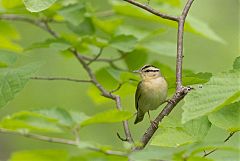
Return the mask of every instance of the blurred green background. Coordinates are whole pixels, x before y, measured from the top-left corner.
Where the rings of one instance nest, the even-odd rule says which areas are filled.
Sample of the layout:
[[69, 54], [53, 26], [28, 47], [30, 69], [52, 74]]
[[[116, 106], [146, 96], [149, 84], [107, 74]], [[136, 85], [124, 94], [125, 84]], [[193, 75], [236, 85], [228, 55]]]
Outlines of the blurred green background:
[[[190, 69], [196, 72], [216, 72], [225, 71], [231, 69], [232, 63], [236, 57], [240, 55], [239, 38], [239, 24], [240, 17], [238, 0], [195, 0], [194, 4], [190, 11], [190, 14], [204, 21], [222, 38], [227, 42], [224, 44], [209, 40], [203, 37], [186, 32], [184, 39], [184, 69]], [[111, 109], [116, 105], [111, 100], [107, 100], [103, 103], [95, 103], [89, 95], [89, 84], [80, 84], [68, 82], [48, 81], [43, 81], [31, 80], [21, 93], [19, 93], [14, 100], [9, 103], [5, 108], [1, 109], [0, 117], [19, 111], [27, 109], [43, 108], [60, 107], [68, 109], [83, 111], [91, 116], [97, 112]], [[21, 65], [37, 61], [44, 62], [37, 75], [44, 76], [66, 76], [87, 79], [86, 74], [79, 63], [72, 57], [68, 57], [58, 54], [55, 50], [49, 49], [41, 49], [24, 52], [16, 64]], [[12, 152], [20, 150], [37, 149], [55, 149], [68, 149], [73, 154], [79, 154], [79, 149], [64, 145], [47, 143], [18, 136], [0, 134], [0, 160], [4, 161], [8, 159]], [[120, 123], [108, 124], [95, 125], [88, 127], [82, 129], [80, 135], [81, 139], [86, 140], [95, 141], [99, 143], [116, 146], [122, 145], [122, 142], [117, 138], [116, 133], [119, 132], [123, 135], [122, 127]], [[24, 46], [28, 46], [33, 42], [37, 42], [46, 39], [49, 35], [36, 27], [22, 22], [12, 22], [21, 36], [20, 43]], [[129, 121], [134, 140], [137, 140], [149, 125], [149, 122], [145, 119], [143, 123], [137, 125], [133, 125], [134, 118]], [[223, 140], [227, 136], [227, 132], [213, 126], [206, 139], [213, 140]], [[152, 55], [147, 62], [149, 63], [156, 59], [175, 68], [175, 59], [166, 56]], [[122, 98], [123, 105], [124, 109], [134, 112], [134, 93]], [[165, 34], [160, 38], [175, 42], [176, 36], [176, 29], [169, 28]], [[96, 6], [103, 7], [108, 10], [110, 6], [104, 6], [105, 0], [92, 0]], [[238, 144], [240, 140], [239, 134], [231, 139], [228, 144]], [[93, 69], [97, 69], [106, 64], [100, 63], [92, 65]], [[156, 111], [152, 112], [152, 117], [158, 113], [160, 108]], [[181, 111], [177, 106], [173, 114]], [[218, 136], [211, 135], [218, 130]], [[123, 86], [122, 90], [128, 90], [128, 87]], [[107, 51], [102, 55], [108, 54]]]

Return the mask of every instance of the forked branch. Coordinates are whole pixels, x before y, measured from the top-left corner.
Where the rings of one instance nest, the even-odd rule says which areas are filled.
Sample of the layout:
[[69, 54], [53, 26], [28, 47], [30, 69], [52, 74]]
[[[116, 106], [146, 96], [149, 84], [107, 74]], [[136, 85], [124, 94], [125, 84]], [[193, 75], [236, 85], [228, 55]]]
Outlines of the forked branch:
[[[119, 96], [118, 95], [114, 95], [110, 92], [105, 89], [97, 80], [95, 75], [92, 70], [89, 66], [93, 61], [97, 61], [98, 57], [92, 58], [86, 57], [82, 55], [74, 48], [70, 49], [69, 49], [83, 67], [87, 73], [90, 79], [89, 81], [80, 80], [76, 80], [69, 78], [47, 78], [33, 77], [33, 79], [52, 80], [62, 80], [80, 82], [80, 81], [85, 82], [90, 82], [94, 84], [98, 89], [104, 97], [114, 100], [116, 102], [116, 106], [118, 110], [122, 110], [121, 101]], [[58, 34], [53, 30], [52, 30], [47, 21], [44, 21], [40, 19], [35, 19], [37, 20], [28, 17], [11, 14], [3, 14], [1, 15], [0, 16], [0, 20], [19, 21], [26, 22], [34, 25], [46, 31], [55, 38], [59, 38]], [[129, 126], [127, 121], [123, 121], [123, 125], [126, 138], [129, 143], [133, 143], [133, 140], [130, 131]], [[111, 59], [105, 59], [101, 58], [103, 59], [99, 59], [99, 61], [109, 62], [113, 63]], [[123, 58], [124, 54], [120, 57], [112, 60], [115, 61], [119, 60]], [[86, 61], [86, 60], [90, 62], [89, 65]], [[102, 54], [100, 52], [99, 56]]]
[[[123, 0], [147, 11], [161, 18], [167, 19], [169, 20], [176, 21], [178, 24], [177, 44], [177, 48], [176, 69], [176, 91], [174, 96], [173, 96], [171, 100], [163, 109], [155, 119], [154, 121], [158, 124], [161, 122], [164, 117], [170, 114], [173, 109], [185, 96], [191, 89], [192, 88], [184, 87], [182, 85], [182, 72], [183, 52], [183, 40], [184, 28], [185, 20], [187, 16], [191, 6], [194, 0], [188, 0], [184, 7], [183, 11], [179, 17], [172, 16], [170, 15], [164, 14], [153, 9], [150, 6], [142, 4], [141, 3], [134, 0]], [[142, 144], [142, 145], [135, 148], [134, 150], [139, 150], [144, 148], [150, 140], [156, 131], [158, 127], [150, 126], [149, 127], [145, 132], [140, 140]]]

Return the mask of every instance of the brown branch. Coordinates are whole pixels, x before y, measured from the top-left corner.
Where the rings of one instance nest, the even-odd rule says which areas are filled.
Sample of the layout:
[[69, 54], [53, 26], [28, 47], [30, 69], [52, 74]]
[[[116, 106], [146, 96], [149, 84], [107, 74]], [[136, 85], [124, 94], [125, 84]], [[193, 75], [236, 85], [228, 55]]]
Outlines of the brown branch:
[[[73, 140], [61, 138], [51, 137], [46, 136], [37, 134], [29, 133], [25, 132], [17, 131], [1, 128], [0, 129], [0, 133], [16, 135], [26, 137], [26, 138], [30, 138], [47, 142], [49, 142], [63, 144], [77, 146], [79, 145], [79, 143]], [[109, 155], [123, 156], [127, 156], [127, 154], [123, 152], [119, 151], [107, 150], [103, 150], [99, 148], [90, 146], [86, 148], [87, 149], [103, 153]]]
[[[188, 93], [191, 88], [187, 87], [185, 87], [180, 90], [182, 91], [177, 92], [169, 102], [163, 109], [155, 119], [154, 121], [158, 126], [159, 124], [165, 116], [169, 115], [170, 113], [173, 109], [178, 103], [178, 102], [182, 100], [187, 93]], [[149, 126], [149, 127], [143, 135], [140, 140], [140, 141], [142, 145], [135, 148], [134, 150], [140, 150], [144, 148], [150, 140], [158, 128], [159, 127], [153, 126]]]
[[[183, 37], [185, 20], [189, 11], [190, 8], [194, 0], [188, 0], [183, 10], [181, 15], [178, 17], [169, 17], [169, 15], [165, 17], [161, 14], [157, 16], [179, 22], [178, 23], [178, 27], [177, 44], [177, 49], [176, 70], [176, 90], [175, 94], [169, 102], [163, 109], [155, 119], [154, 122], [156, 122], [158, 126], [159, 124], [165, 116], [169, 115], [173, 109], [178, 103], [178, 102], [182, 100], [185, 96], [191, 89], [191, 88], [182, 86], [182, 71], [183, 51]], [[149, 127], [143, 135], [140, 141], [142, 145], [135, 148], [134, 150], [140, 150], [144, 148], [150, 140], [156, 131], [158, 127], [153, 126], [149, 126]], [[153, 14], [158, 15], [154, 13], [156, 12], [151, 12], [153, 11], [149, 6], [143, 5], [138, 2], [131, 0], [123, 0], [144, 9]]]
[[[118, 110], [122, 110], [121, 104], [120, 97], [116, 95], [113, 95], [104, 88], [97, 80], [93, 72], [85, 61], [88, 57], [83, 56], [79, 54], [77, 50], [74, 48], [69, 50], [71, 51], [83, 67], [88, 74], [91, 80], [90, 80], [98, 89], [104, 97], [109, 98], [115, 101], [116, 102], [116, 106]], [[48, 21], [34, 20], [32, 19], [27, 17], [16, 15], [2, 15], [4, 14], [0, 15], [0, 19], [7, 20], [14, 20], [26, 22], [37, 26], [41, 28], [51, 34], [53, 37], [58, 38], [58, 34], [55, 33], [50, 27], [47, 22]], [[128, 123], [128, 121], [123, 121], [123, 125], [125, 134], [127, 139], [128, 139], [128, 142], [133, 143], [133, 140], [130, 131]], [[106, 61], [110, 62], [120, 60], [125, 55], [123, 54], [122, 53], [121, 57], [112, 60], [106, 59], [99, 59], [99, 61]], [[96, 58], [93, 58], [89, 61], [91, 61]]]
[[[125, 53], [120, 56], [116, 58], [111, 59], [105, 58], [99, 58], [94, 61], [98, 62], [106, 62], [110, 63], [121, 60], [122, 59], [128, 54]], [[91, 61], [95, 59], [96, 58], [92, 58], [87, 56], [82, 55], [82, 57], [84, 60]]]
[[87, 64], [88, 65], [89, 65], [93, 62], [97, 60], [101, 55], [103, 50], [103, 49], [102, 47], [96, 57], [90, 60]]
[[188, 0], [184, 8], [180, 17], [179, 16], [178, 27], [177, 44], [177, 52], [176, 69], [176, 91], [180, 91], [182, 87], [182, 70], [183, 52], [183, 40], [184, 28], [185, 20], [189, 11], [190, 8], [194, 0]]
[[51, 29], [48, 24], [47, 21], [43, 20], [30, 18], [25, 16], [10, 14], [1, 14], [0, 16], [0, 20], [16, 21], [20, 21], [30, 23], [36, 26], [41, 28], [49, 33], [56, 38], [58, 37], [57, 33], [56, 33], [52, 30]]
[[[97, 80], [91, 69], [86, 62], [85, 62], [83, 57], [74, 49], [72, 49], [71, 52], [72, 52], [88, 74], [90, 78], [93, 83], [98, 89], [104, 97], [109, 98], [115, 101], [116, 102], [116, 106], [118, 110], [122, 110], [121, 101], [119, 96], [117, 95], [113, 95], [104, 88]], [[126, 138], [127, 138], [128, 142], [133, 143], [133, 140], [130, 131], [128, 123], [128, 121], [123, 121], [123, 125]]]
[[173, 16], [165, 14], [166, 13], [162, 13], [154, 9], [147, 5], [145, 5], [141, 3], [134, 0], [122, 0], [125, 1], [134, 5], [147, 11], [151, 13], [164, 19], [166, 19], [174, 21], [178, 21], [178, 17]]
[[33, 77], [30, 77], [30, 79], [37, 80], [43, 80], [52, 81], [56, 80], [65, 81], [70, 81], [75, 82], [82, 83], [86, 82], [84, 83], [92, 83], [92, 81], [90, 80], [82, 80], [73, 78], [63, 77], [44, 77], [37, 76]]
[[[219, 149], [217, 148], [214, 149], [208, 152], [204, 151], [204, 153], [203, 157], [205, 157], [211, 154], [217, 150]], [[237, 132], [231, 132], [228, 136], [223, 142], [225, 143], [225, 142], [229, 141], [229, 139]]]

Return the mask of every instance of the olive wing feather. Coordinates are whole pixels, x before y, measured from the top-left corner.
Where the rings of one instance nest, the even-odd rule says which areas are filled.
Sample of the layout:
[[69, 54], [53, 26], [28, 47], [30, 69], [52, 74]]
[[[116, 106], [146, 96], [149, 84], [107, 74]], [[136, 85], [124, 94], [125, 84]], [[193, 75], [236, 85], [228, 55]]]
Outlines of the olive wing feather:
[[135, 106], [138, 111], [138, 106], [139, 100], [141, 96], [141, 88], [142, 82], [139, 82], [137, 88], [135, 95]]

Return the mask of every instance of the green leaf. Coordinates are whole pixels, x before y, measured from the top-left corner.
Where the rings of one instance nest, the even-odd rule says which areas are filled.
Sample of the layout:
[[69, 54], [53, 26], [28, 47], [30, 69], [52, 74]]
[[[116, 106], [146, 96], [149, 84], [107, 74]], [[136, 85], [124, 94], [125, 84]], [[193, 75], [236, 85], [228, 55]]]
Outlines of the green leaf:
[[210, 129], [211, 125], [211, 124], [208, 119], [207, 117], [200, 117], [202, 118], [195, 119], [188, 122], [184, 124], [183, 123], [184, 129], [185, 131], [191, 135], [194, 139], [198, 141], [202, 141], [207, 134]]
[[169, 1], [162, 0], [158, 0], [158, 2], [164, 3], [174, 6], [180, 6], [181, 2], [180, 0], [167, 0]]
[[145, 161], [160, 160], [158, 159], [165, 160], [172, 160], [172, 158], [175, 152], [177, 152], [177, 149], [175, 148], [166, 148], [155, 146], [150, 146], [140, 151], [135, 151], [129, 155], [131, 160], [141, 161]]
[[136, 46], [137, 40], [134, 36], [128, 35], [119, 35], [115, 37], [113, 37], [113, 38], [110, 42], [110, 46], [118, 50], [125, 52], [129, 52], [133, 51], [134, 47]]
[[240, 102], [236, 102], [228, 105], [218, 111], [211, 114], [208, 117], [212, 124], [213, 124], [218, 127], [222, 128], [231, 132], [233, 132], [240, 131]]
[[240, 89], [240, 73], [238, 72], [226, 72], [224, 73], [220, 73], [213, 76], [208, 83], [204, 84], [202, 87], [192, 91], [185, 98], [185, 103], [182, 108], [183, 108], [184, 112], [183, 113], [182, 122], [186, 122], [195, 118], [197, 118], [201, 116], [210, 114], [212, 112], [220, 109], [226, 105], [231, 103], [238, 99], [240, 95], [239, 91]]
[[215, 141], [214, 143], [207, 141], [208, 142], [198, 143], [194, 144], [189, 146], [184, 149], [186, 149], [185, 156], [189, 156], [189, 158], [194, 158], [199, 156], [200, 155], [201, 157], [204, 151], [209, 152], [217, 148], [216, 155], [209, 155], [208, 158], [212, 159], [215, 161], [238, 161], [240, 151], [238, 146], [228, 145], [227, 145], [222, 142], [216, 143]]
[[86, 11], [86, 9], [84, 4], [82, 3], [78, 3], [80, 4], [68, 6], [63, 8], [62, 10], [58, 11], [59, 14], [64, 17], [65, 20], [71, 24], [77, 26], [81, 24], [84, 20], [86, 16], [85, 17]]
[[18, 7], [23, 5], [22, 0], [2, 0], [2, 6], [7, 9], [10, 9]]
[[79, 125], [80, 124], [84, 121], [88, 119], [89, 119], [89, 115], [88, 117], [85, 113], [80, 112], [82, 113], [70, 111], [70, 114], [72, 119], [75, 123]]
[[119, 26], [121, 25], [122, 21], [122, 20], [118, 18], [116, 19], [114, 19], [102, 20], [95, 17], [94, 19], [93, 17], [93, 22], [96, 27], [96, 28], [100, 29], [105, 32], [113, 35], [118, 27]]
[[20, 35], [17, 31], [15, 27], [6, 22], [2, 21], [0, 21], [1, 30], [0, 31], [0, 35], [5, 37], [9, 39], [10, 40], [16, 40], [20, 39]]
[[149, 30], [142, 28], [139, 27], [137, 28], [134, 26], [123, 24], [122, 24], [116, 29], [115, 34], [116, 35], [131, 35], [135, 37], [139, 40], [141, 40], [148, 36], [149, 34]]
[[69, 126], [73, 125], [73, 120], [71, 116], [65, 109], [59, 108], [52, 108], [48, 109], [44, 109], [34, 110], [34, 112], [36, 112], [45, 116], [46, 117], [53, 119], [58, 120], [58, 123], [61, 125], [65, 126]]
[[153, 53], [167, 56], [171, 57], [175, 57], [176, 53], [176, 44], [171, 42], [165, 42], [153, 41], [147, 42], [143, 41], [145, 42], [141, 42], [141, 47], [142, 47], [148, 51]]
[[[177, 23], [171, 21], [167, 21], [156, 16], [148, 13], [141, 9], [123, 2], [116, 1], [112, 1], [113, 8], [116, 13], [123, 15], [129, 18], [130, 17], [137, 18], [144, 21], [141, 23], [148, 23], [146, 22], [155, 23], [164, 24], [171, 27], [177, 28]], [[222, 43], [226, 43], [223, 39], [214, 32], [214, 30], [209, 27], [209, 25], [202, 21], [190, 15], [188, 15], [185, 26], [186, 31], [187, 31], [201, 35], [211, 40], [213, 40]], [[175, 15], [179, 14], [182, 12], [178, 8], [172, 7], [168, 5], [159, 5], [155, 4], [154, 8], [160, 8], [162, 12]]]
[[17, 60], [17, 58], [16, 54], [15, 54], [8, 52], [4, 52], [0, 51], [0, 68], [3, 67], [7, 67], [12, 64]]
[[188, 16], [187, 20], [188, 26], [186, 26], [186, 30], [188, 30], [201, 35], [211, 40], [221, 43], [225, 44], [227, 42], [214, 32], [207, 23], [196, 18], [192, 16]]
[[182, 145], [195, 142], [194, 138], [192, 138], [192, 136], [185, 132], [184, 129], [180, 128], [164, 128], [162, 129], [161, 130], [161, 134], [155, 136], [152, 141], [151, 144], [152, 145], [166, 147], [178, 147]]
[[23, 67], [15, 69], [10, 69], [0, 70], [0, 108], [6, 105], [10, 100], [14, 99], [14, 98], [18, 92], [19, 93], [22, 90], [28, 81], [30, 76], [34, 73], [39, 66], [39, 64], [30, 64], [32, 65], [27, 65]]
[[161, 133], [155, 136], [152, 141], [151, 144], [152, 145], [167, 147], [177, 147], [185, 144], [197, 142], [203, 140], [204, 138], [207, 134], [211, 126], [210, 122], [208, 121], [207, 117], [204, 117], [190, 121], [184, 124], [181, 124], [179, 120], [170, 119], [169, 117], [166, 117], [163, 122], [160, 126], [160, 129]]
[[45, 1], [41, 0], [23, 0], [24, 4], [28, 11], [29, 10], [31, 12], [39, 12], [47, 9], [54, 4], [57, 0], [43, 0]]
[[215, 161], [212, 159], [206, 158], [198, 156], [194, 156], [192, 157], [188, 157], [188, 159], [186, 160], [191, 161]]
[[41, 42], [37, 42], [30, 45], [29, 47], [25, 48], [25, 51], [30, 50], [41, 48], [51, 48], [57, 51], [63, 51], [68, 49], [72, 46], [64, 40], [62, 39], [48, 39], [46, 40], [45, 40]]
[[[200, 85], [208, 82], [210, 79], [212, 75], [211, 73], [193, 73], [189, 74], [184, 75], [186, 74], [184, 74], [182, 78], [183, 84], [185, 86], [193, 85], [198, 84]], [[166, 79], [168, 83], [168, 88], [174, 88], [176, 87], [175, 78], [176, 80], [175, 76], [171, 76], [173, 77], [166, 77]]]
[[16, 43], [12, 42], [8, 37], [3, 37], [5, 36], [0, 35], [0, 49], [2, 49], [15, 52], [22, 52], [22, 50], [23, 50], [21, 46]]
[[82, 22], [78, 25], [77, 26], [70, 23], [69, 22], [68, 26], [71, 30], [77, 34], [82, 36], [85, 35], [91, 35], [95, 33], [95, 28], [91, 18], [86, 17]]
[[44, 116], [44, 115], [28, 111], [22, 111], [6, 117], [2, 119], [2, 120], [0, 123], [0, 127], [8, 129], [17, 130], [25, 130], [26, 132], [30, 131], [49, 132], [62, 132], [61, 128], [58, 127], [56, 123], [57, 123], [57, 120]]
[[129, 70], [131, 71], [140, 69], [144, 64], [146, 64], [148, 57], [148, 55], [146, 51], [144, 50], [136, 49], [138, 50], [135, 50], [127, 54], [124, 58], [125, 63], [126, 63]]
[[100, 152], [89, 152], [84, 154], [78, 155], [76, 155], [70, 158], [68, 161], [128, 161], [127, 157], [119, 156], [110, 155], [106, 155]]
[[9, 160], [10, 161], [67, 161], [69, 156], [68, 157], [68, 152], [64, 150], [30, 150], [28, 151], [22, 151], [14, 152], [11, 156]]
[[131, 112], [126, 111], [110, 110], [105, 112], [99, 113], [82, 122], [81, 125], [81, 126], [85, 126], [93, 124], [106, 123], [111, 123], [120, 122], [128, 119], [132, 117], [133, 116]]
[[104, 67], [106, 68], [102, 68], [96, 72], [96, 77], [99, 82], [106, 88], [108, 89], [112, 89], [116, 87], [118, 85], [118, 81], [115, 76], [111, 75], [108, 71], [110, 67]]
[[240, 70], [240, 56], [236, 58], [233, 65], [233, 69]]

